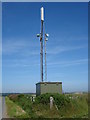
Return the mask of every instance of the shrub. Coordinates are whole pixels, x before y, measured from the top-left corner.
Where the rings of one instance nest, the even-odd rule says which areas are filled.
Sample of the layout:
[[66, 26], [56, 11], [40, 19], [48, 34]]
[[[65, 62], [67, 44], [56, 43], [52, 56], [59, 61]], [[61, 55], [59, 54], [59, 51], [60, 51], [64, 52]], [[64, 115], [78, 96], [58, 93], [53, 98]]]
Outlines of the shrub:
[[43, 94], [37, 97], [36, 96], [35, 103], [36, 104], [40, 103], [45, 104], [49, 104], [50, 102], [50, 97], [51, 95], [54, 99], [55, 104], [59, 107], [67, 105], [67, 104], [71, 102], [70, 101], [69, 97], [62, 94], [54, 93], [56, 94], [45, 93], [47, 94]]

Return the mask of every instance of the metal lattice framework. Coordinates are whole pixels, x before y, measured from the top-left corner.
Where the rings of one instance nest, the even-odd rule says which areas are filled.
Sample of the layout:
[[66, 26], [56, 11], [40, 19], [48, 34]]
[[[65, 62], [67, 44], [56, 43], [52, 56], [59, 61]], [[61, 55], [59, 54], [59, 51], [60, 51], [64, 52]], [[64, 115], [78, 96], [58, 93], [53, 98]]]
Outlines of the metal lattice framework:
[[43, 37], [44, 39], [44, 45], [45, 59], [45, 81], [47, 81], [47, 67], [46, 54], [46, 42], [48, 39], [49, 35], [45, 33], [44, 19], [44, 9], [42, 6], [41, 11], [41, 33], [36, 35], [38, 36], [37, 37], [41, 38], [40, 39], [40, 64], [41, 78], [42, 83], [44, 79], [44, 75], [43, 72], [44, 74], [43, 69]]

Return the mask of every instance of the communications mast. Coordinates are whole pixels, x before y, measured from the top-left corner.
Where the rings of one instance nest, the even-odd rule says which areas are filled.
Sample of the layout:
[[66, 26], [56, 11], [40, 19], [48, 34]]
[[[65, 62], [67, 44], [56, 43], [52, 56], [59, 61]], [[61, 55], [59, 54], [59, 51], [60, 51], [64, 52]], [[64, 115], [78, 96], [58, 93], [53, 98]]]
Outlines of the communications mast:
[[[45, 82], [47, 79], [47, 71], [46, 58], [46, 42], [48, 39], [49, 35], [45, 33], [44, 19], [44, 9], [45, 8], [41, 7], [41, 33], [36, 35], [38, 36], [37, 37], [41, 38], [40, 39], [40, 64], [41, 78], [42, 83], [44, 80], [44, 70], [43, 69], [44, 67], [43, 62], [44, 64], [43, 60], [44, 62], [43, 57], [43, 49], [45, 47], [44, 51], [45, 55], [44, 53], [45, 57]], [[44, 39], [43, 40], [43, 38], [44, 38]], [[43, 41], [44, 41], [44, 42], [43, 43]], [[43, 46], [44, 44], [44, 47]]]
[[45, 25], [44, 18], [44, 9], [45, 8], [41, 7], [41, 30], [40, 34], [37, 34], [37, 38], [38, 36], [40, 40], [40, 64], [41, 72], [40, 70], [41, 77], [41, 81], [37, 83], [36, 84], [36, 96], [38, 96], [42, 94], [49, 93], [55, 93], [62, 94], [62, 82], [50, 82], [46, 81], [47, 79], [47, 71], [46, 56], [46, 45], [49, 35], [50, 34], [46, 34], [45, 30], [45, 26], [44, 23]]

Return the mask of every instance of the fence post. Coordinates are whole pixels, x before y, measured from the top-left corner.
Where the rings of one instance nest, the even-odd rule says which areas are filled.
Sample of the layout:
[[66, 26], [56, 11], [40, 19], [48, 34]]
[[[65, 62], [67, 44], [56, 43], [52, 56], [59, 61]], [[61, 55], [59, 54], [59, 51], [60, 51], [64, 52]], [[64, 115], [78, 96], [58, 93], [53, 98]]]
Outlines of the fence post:
[[52, 109], [53, 105], [53, 99], [54, 101], [53, 97], [50, 97], [50, 109]]

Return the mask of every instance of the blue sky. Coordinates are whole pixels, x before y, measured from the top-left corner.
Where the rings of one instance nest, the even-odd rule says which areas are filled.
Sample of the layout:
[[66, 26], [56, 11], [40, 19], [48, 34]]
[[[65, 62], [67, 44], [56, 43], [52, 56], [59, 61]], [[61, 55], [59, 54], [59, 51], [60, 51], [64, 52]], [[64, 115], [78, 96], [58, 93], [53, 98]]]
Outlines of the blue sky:
[[3, 37], [2, 42], [2, 54], [3, 52], [2, 61], [3, 59], [2, 66], [2, 74], [3, 92], [35, 92], [36, 88], [35, 84], [40, 81], [40, 43], [39, 39], [35, 35], [40, 32], [40, 8], [43, 6], [45, 9], [45, 31], [50, 35], [49, 39], [47, 43], [47, 81], [61, 81], [63, 86], [63, 91], [66, 92], [83, 91], [87, 91], [88, 89], [88, 3], [3, 3], [2, 18], [2, 33]]

